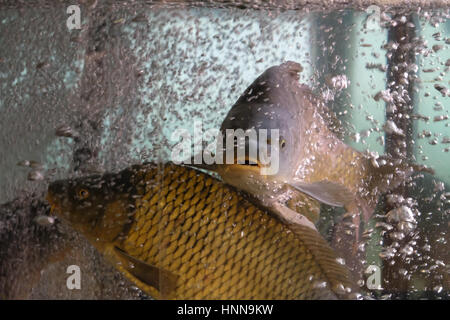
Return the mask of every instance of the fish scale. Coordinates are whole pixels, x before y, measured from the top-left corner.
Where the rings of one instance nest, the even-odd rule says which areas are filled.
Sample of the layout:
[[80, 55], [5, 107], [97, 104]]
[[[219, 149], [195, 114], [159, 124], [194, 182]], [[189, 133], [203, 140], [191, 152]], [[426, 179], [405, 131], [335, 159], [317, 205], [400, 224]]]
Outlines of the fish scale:
[[[107, 198], [114, 203], [115, 199], [128, 199], [134, 207], [132, 222], [119, 237], [113, 237], [109, 228], [116, 230], [123, 221], [107, 220], [95, 225], [93, 229], [79, 228], [96, 247], [121, 271], [140, 288], [155, 298], [194, 299], [296, 299], [349, 298], [348, 292], [340, 292], [335, 289], [340, 286], [355, 289], [354, 285], [345, 266], [339, 264], [333, 251], [316, 231], [305, 226], [287, 226], [275, 217], [256, 206], [233, 188], [208, 175], [193, 169], [168, 163], [163, 165], [146, 164], [132, 167], [119, 173], [120, 183], [115, 184], [119, 189], [122, 182], [124, 190], [130, 190], [130, 185], [135, 186], [133, 194], [119, 194]], [[142, 265], [157, 266], [158, 273], [155, 278], [160, 279], [159, 287], [145, 281], [146, 274], [134, 274], [133, 267], [137, 273]], [[133, 260], [130, 268], [122, 261], [110, 260], [115, 249], [125, 253]], [[80, 178], [70, 182], [75, 191], [81, 186], [89, 190], [88, 178]], [[77, 230], [76, 214], [86, 214], [75, 206], [70, 209], [69, 221]], [[57, 188], [50, 185], [49, 192], [50, 202], [57, 202], [56, 207], [68, 201], [57, 201]], [[165, 273], [176, 276], [175, 285], [167, 290], [163, 281]], [[113, 219], [113, 215], [105, 213], [101, 218]], [[103, 241], [102, 234], [115, 241]], [[328, 285], [324, 287], [317, 285], [324, 282]], [[90, 236], [90, 232], [98, 238]]]

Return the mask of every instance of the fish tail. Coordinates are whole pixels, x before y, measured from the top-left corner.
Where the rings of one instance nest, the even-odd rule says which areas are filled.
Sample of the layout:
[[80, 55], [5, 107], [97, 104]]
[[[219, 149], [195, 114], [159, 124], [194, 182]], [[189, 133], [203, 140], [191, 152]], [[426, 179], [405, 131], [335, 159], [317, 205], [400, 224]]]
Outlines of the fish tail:
[[345, 205], [346, 212], [345, 217], [351, 217], [351, 220], [345, 218], [336, 224], [334, 231], [332, 242], [332, 246], [346, 261], [350, 269], [361, 278], [363, 270], [363, 258], [362, 253], [359, 249], [360, 245], [360, 237], [362, 230], [360, 226], [361, 221], [366, 225], [374, 212], [380, 196], [396, 188], [414, 173], [420, 172], [435, 173], [432, 169], [423, 165], [413, 164], [402, 159], [395, 159], [388, 156], [381, 156], [376, 158], [368, 157], [364, 157], [361, 162], [364, 173], [364, 183], [361, 187], [362, 192], [356, 194], [355, 200], [350, 203]]
[[404, 159], [396, 159], [389, 156], [380, 156], [380, 157], [368, 159], [371, 167], [369, 172], [371, 177], [371, 189], [378, 191], [379, 194], [389, 191], [396, 188], [414, 173], [421, 172], [425, 172], [430, 174], [434, 174], [434, 170], [431, 168], [423, 165], [412, 163]]

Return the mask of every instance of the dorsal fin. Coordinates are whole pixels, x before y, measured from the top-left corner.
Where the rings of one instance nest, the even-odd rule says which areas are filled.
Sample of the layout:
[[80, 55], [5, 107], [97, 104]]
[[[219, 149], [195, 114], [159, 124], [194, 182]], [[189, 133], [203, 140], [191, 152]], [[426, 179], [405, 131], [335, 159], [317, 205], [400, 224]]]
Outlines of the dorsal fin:
[[354, 299], [358, 292], [358, 288], [351, 276], [349, 269], [344, 265], [338, 262], [338, 258], [336, 254], [324, 239], [320, 235], [317, 231], [302, 225], [290, 225], [289, 227], [299, 238], [305, 245], [314, 257], [322, 271], [330, 290], [340, 299]]
[[337, 115], [324, 100], [315, 93], [313, 91], [308, 85], [298, 83], [298, 88], [300, 89], [297, 94], [301, 94], [304, 98], [304, 100], [308, 101], [311, 105], [318, 113], [324, 121], [327, 127], [339, 140], [343, 140], [345, 131], [343, 126]]

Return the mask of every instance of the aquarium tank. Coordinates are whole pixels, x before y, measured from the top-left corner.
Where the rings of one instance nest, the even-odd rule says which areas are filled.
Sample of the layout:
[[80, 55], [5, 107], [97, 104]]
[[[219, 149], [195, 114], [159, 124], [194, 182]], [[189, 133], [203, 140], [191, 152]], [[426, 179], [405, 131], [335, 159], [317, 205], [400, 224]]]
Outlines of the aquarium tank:
[[[448, 299], [450, 290], [449, 220], [450, 210], [450, 7], [447, 1], [391, 0], [357, 1], [180, 1], [20, 0], [0, 3], [0, 299], [289, 299], [302, 298], [401, 299]], [[206, 150], [218, 150], [215, 138], [226, 118], [230, 129], [279, 129], [279, 133], [257, 144], [269, 143], [271, 155], [280, 150], [279, 175], [261, 174], [262, 158], [242, 157], [243, 163], [189, 163], [190, 158]], [[182, 149], [185, 162], [174, 159], [174, 152]], [[267, 278], [272, 286], [268, 294], [260, 284]], [[252, 146], [251, 138], [244, 136], [245, 146]], [[318, 294], [328, 287], [331, 296]], [[339, 283], [340, 272], [349, 276]], [[319, 281], [320, 274], [333, 280]], [[229, 111], [235, 106], [241, 108], [234, 114]], [[306, 277], [299, 284], [298, 273]]]

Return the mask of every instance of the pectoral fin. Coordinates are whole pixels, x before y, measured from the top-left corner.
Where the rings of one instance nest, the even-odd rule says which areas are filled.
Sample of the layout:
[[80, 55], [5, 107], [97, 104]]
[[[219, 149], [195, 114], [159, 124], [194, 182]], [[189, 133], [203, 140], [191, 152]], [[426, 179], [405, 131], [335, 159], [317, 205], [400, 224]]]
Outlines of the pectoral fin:
[[325, 180], [320, 181], [312, 183], [294, 182], [288, 184], [298, 190], [306, 194], [323, 203], [333, 206], [341, 207], [353, 201], [355, 197], [348, 189], [340, 184], [332, 182]]
[[275, 213], [283, 220], [290, 225], [300, 225], [308, 227], [314, 230], [316, 230], [316, 228], [313, 222], [312, 222], [306, 217], [300, 213], [293, 210], [277, 202], [276, 202], [272, 204], [270, 209]]
[[172, 296], [175, 290], [178, 278], [178, 276], [171, 272], [147, 263], [141, 260], [134, 258], [118, 247], [114, 247], [114, 253], [121, 263], [123, 268], [133, 276], [145, 284], [158, 290], [162, 298], [165, 299]]

